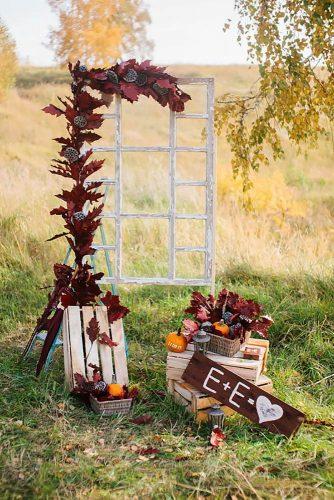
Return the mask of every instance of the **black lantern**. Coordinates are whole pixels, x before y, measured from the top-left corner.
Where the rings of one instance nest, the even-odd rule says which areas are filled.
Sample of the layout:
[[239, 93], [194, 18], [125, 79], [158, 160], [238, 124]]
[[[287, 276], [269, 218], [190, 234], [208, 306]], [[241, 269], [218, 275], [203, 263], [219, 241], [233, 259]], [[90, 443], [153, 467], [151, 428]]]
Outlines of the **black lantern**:
[[208, 411], [209, 423], [211, 424], [212, 428], [218, 427], [221, 429], [223, 429], [225, 414], [218, 403], [215, 403]]
[[203, 330], [199, 330], [198, 332], [193, 338], [194, 345], [195, 351], [199, 351], [203, 353], [204, 355], [206, 354], [211, 337], [210, 336], [207, 332]]

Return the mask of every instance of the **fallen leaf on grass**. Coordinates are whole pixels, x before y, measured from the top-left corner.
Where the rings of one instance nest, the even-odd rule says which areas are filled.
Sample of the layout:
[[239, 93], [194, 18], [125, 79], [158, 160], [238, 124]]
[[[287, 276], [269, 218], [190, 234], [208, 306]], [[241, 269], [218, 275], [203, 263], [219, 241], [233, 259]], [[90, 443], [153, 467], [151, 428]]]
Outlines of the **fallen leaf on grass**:
[[222, 446], [224, 443], [225, 438], [226, 440], [226, 435], [224, 434], [220, 428], [217, 427], [213, 429], [210, 438], [210, 442], [211, 446], [215, 448], [218, 447]]
[[160, 450], [156, 448], [150, 447], [146, 448], [143, 448], [138, 450], [137, 453], [140, 455], [156, 455], [160, 453]]
[[151, 415], [145, 414], [138, 417], [131, 419], [131, 422], [137, 425], [146, 425], [151, 423], [153, 419], [153, 418]]

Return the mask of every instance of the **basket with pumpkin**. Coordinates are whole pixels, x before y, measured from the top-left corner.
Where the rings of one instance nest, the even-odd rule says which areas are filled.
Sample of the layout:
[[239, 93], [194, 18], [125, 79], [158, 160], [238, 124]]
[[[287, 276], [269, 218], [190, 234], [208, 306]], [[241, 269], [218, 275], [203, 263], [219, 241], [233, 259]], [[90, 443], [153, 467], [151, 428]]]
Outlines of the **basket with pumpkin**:
[[74, 375], [76, 383], [74, 391], [77, 394], [89, 398], [89, 402], [94, 412], [106, 416], [114, 414], [124, 414], [129, 412], [131, 408], [133, 400], [138, 396], [138, 389], [135, 387], [129, 388], [125, 385], [122, 385], [115, 382], [108, 384], [102, 379], [100, 368], [95, 365], [91, 364], [89, 365], [93, 370], [93, 375], [92, 380], [87, 380], [83, 375], [76, 373]]
[[261, 315], [263, 307], [255, 301], [245, 299], [239, 295], [224, 288], [219, 293], [217, 298], [210, 294], [208, 297], [203, 296], [199, 291], [193, 291], [190, 305], [184, 312], [190, 314], [193, 319], [187, 318], [183, 320], [184, 329], [183, 333], [187, 340], [191, 341], [192, 337], [196, 334], [198, 330], [204, 330], [209, 333], [211, 338], [208, 347], [209, 351], [230, 357], [237, 353], [242, 345], [250, 338], [252, 331], [267, 339], [268, 334], [268, 330], [272, 323], [271, 317]]

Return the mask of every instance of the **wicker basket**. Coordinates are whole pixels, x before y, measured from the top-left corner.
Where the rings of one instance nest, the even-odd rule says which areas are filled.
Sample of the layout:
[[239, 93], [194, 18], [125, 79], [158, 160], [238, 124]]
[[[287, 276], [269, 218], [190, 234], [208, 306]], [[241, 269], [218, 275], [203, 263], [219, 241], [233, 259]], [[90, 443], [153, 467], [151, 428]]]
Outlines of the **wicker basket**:
[[95, 413], [105, 416], [117, 414], [125, 414], [130, 411], [132, 402], [132, 398], [126, 399], [115, 400], [105, 401], [98, 401], [94, 396], [90, 395], [90, 403], [92, 408]]
[[211, 338], [208, 347], [208, 351], [219, 354], [229, 357], [233, 357], [240, 349], [241, 345], [240, 339], [236, 339], [232, 340], [224, 337], [213, 334], [210, 334]]

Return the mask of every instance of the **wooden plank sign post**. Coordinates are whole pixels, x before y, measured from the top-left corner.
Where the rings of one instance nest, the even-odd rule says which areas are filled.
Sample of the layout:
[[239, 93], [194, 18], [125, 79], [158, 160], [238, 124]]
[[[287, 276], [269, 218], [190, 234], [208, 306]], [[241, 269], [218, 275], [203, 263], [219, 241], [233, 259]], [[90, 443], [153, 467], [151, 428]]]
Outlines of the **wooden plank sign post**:
[[288, 437], [294, 434], [298, 429], [306, 417], [303, 413], [264, 391], [258, 387], [211, 360], [199, 352], [195, 352], [182, 377], [185, 381], [201, 391], [210, 395], [227, 406], [250, 419], [250, 420], [263, 426], [272, 432], [282, 434]]

